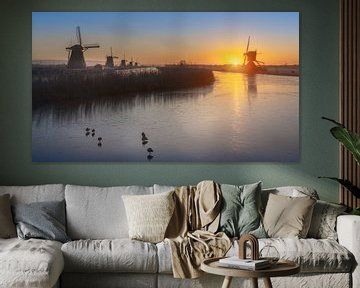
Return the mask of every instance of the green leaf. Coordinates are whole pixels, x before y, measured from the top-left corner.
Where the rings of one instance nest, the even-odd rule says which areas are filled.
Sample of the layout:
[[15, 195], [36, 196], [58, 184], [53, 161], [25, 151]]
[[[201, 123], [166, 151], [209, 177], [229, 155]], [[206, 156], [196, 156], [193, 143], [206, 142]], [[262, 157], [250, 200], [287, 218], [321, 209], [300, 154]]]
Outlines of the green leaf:
[[337, 127], [333, 127], [330, 131], [332, 135], [346, 147], [352, 154], [359, 165], [360, 165], [360, 136], [354, 132], [349, 130], [342, 124], [332, 119], [326, 117], [322, 117], [322, 119], [324, 119], [333, 123], [337, 125]]
[[334, 177], [317, 177], [320, 178], [324, 178], [336, 181], [339, 183], [352, 193], [356, 198], [360, 198], [360, 188], [354, 185], [351, 181], [344, 179], [342, 179]]
[[330, 130], [333, 136], [343, 144], [353, 155], [355, 159], [358, 163], [360, 166], [360, 136], [355, 133], [351, 131], [350, 131], [344, 127], [336, 126], [338, 127], [334, 127]]

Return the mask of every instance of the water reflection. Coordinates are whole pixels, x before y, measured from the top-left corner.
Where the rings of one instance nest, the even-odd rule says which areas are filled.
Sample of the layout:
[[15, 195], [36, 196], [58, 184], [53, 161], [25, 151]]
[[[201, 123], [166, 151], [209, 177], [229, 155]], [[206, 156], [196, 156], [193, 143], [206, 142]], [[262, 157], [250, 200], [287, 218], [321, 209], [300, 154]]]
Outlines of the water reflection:
[[81, 119], [90, 119], [99, 115], [105, 115], [108, 113], [119, 113], [132, 111], [133, 109], [141, 107], [144, 109], [152, 105], [167, 106], [174, 106], [178, 102], [180, 97], [184, 101], [189, 101], [194, 98], [203, 97], [212, 92], [213, 88], [213, 84], [209, 86], [193, 89], [186, 89], [174, 92], [161, 92], [123, 96], [118, 98], [114, 97], [104, 97], [91, 101], [78, 101], [69, 103], [53, 104], [44, 105], [33, 108], [33, 125], [40, 126], [45, 121], [50, 121], [54, 123], [60, 123], [64, 125], [72, 123]]
[[299, 106], [298, 77], [263, 75], [250, 76], [239, 73], [214, 72], [216, 80], [214, 84], [208, 87], [164, 93], [152, 93], [118, 98], [103, 98], [90, 102], [79, 102], [68, 104], [33, 107], [33, 161], [149, 161], [153, 162], [164, 161], [296, 161], [299, 154]]
[[257, 95], [257, 75], [255, 74], [251, 75], [245, 75], [245, 77], [247, 81], [247, 86], [248, 96], [251, 97], [256, 97]]

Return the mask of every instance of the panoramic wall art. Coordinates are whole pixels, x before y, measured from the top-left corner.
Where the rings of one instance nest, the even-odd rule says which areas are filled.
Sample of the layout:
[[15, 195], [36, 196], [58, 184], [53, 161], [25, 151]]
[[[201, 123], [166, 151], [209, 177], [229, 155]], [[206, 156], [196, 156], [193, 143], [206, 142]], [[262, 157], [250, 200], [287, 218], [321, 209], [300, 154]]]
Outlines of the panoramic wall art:
[[299, 12], [72, 12], [33, 12], [32, 19], [32, 157], [34, 162], [97, 162], [290, 162], [299, 160]]

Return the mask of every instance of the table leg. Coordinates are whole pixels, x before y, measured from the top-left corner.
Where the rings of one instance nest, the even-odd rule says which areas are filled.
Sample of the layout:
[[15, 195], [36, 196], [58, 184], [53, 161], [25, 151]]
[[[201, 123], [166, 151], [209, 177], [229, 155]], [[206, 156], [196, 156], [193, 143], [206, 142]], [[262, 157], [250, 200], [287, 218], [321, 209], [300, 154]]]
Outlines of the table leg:
[[263, 278], [265, 286], [265, 288], [273, 288], [270, 278], [266, 277], [267, 278]]
[[225, 276], [222, 286], [222, 288], [229, 288], [232, 280], [232, 277], [230, 276]]
[[252, 287], [254, 288], [258, 288], [258, 279], [256, 278], [251, 278], [252, 283]]

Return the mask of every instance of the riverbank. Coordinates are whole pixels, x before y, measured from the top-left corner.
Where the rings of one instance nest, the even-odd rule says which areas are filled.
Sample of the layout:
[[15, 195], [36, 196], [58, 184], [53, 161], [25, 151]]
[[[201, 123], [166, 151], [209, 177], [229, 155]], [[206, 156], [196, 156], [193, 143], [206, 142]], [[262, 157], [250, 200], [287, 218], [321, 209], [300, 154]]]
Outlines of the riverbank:
[[135, 70], [101, 70], [93, 68], [77, 70], [70, 70], [63, 66], [48, 66], [42, 67], [37, 65], [33, 67], [32, 89], [33, 105], [39, 105], [43, 103], [54, 102], [94, 99], [101, 97], [119, 97], [133, 95], [146, 92], [165, 92], [175, 90], [199, 87], [210, 85], [215, 81], [213, 72], [207, 69], [180, 66], [166, 67], [152, 67]]

